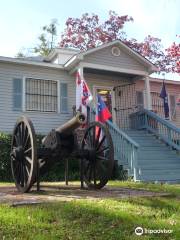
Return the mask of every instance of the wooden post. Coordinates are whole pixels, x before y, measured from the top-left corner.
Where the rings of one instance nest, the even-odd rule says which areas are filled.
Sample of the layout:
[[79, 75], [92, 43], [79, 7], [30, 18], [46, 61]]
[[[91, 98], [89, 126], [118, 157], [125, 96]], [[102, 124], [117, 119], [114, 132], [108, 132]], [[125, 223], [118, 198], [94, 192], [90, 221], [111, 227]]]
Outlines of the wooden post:
[[89, 106], [87, 106], [87, 125], [89, 125], [91, 120], [90, 118], [91, 110]]
[[68, 162], [68, 158], [66, 158], [65, 161], [65, 181], [66, 187], [68, 185], [69, 177], [69, 169]]
[[39, 172], [40, 172], [39, 162], [37, 159], [37, 174], [36, 172], [37, 176], [37, 185], [36, 188], [37, 186], [37, 191], [40, 191], [40, 176]]
[[145, 105], [146, 109], [151, 110], [152, 110], [151, 95], [150, 89], [149, 76], [146, 76], [145, 79], [145, 85], [146, 99], [146, 107]]
[[84, 163], [83, 158], [81, 158], [80, 163], [80, 175], [81, 189], [85, 188], [84, 187], [84, 176], [83, 178], [84, 174]]

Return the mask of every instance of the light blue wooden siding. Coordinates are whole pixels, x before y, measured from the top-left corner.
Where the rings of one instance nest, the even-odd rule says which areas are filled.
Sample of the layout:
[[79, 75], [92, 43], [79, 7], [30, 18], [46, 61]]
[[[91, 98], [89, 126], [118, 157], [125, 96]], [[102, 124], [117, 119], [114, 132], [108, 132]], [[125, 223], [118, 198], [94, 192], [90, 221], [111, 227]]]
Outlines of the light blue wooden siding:
[[120, 48], [121, 52], [120, 56], [117, 57], [112, 55], [111, 50], [112, 46], [97, 51], [87, 55], [84, 59], [85, 62], [98, 64], [103, 65], [105, 65], [113, 67], [117, 67], [125, 69], [137, 70], [142, 71], [147, 71], [147, 68], [146, 68], [139, 62], [131, 56], [126, 53], [122, 50]]
[[[27, 115], [33, 121], [35, 128], [36, 132], [42, 133], [46, 133], [53, 128], [55, 128], [62, 124], [68, 120], [72, 117], [72, 107], [75, 102], [75, 80], [74, 76], [70, 76], [69, 73], [61, 70], [51, 69], [50, 68], [26, 66], [14, 64], [10, 64], [0, 63], [0, 132], [7, 132], [11, 133], [15, 123], [18, 117], [22, 115]], [[68, 83], [68, 113], [53, 113], [31, 112], [13, 111], [13, 78], [23, 78], [24, 76], [28, 77], [44, 79], [55, 80], [62, 82]]]

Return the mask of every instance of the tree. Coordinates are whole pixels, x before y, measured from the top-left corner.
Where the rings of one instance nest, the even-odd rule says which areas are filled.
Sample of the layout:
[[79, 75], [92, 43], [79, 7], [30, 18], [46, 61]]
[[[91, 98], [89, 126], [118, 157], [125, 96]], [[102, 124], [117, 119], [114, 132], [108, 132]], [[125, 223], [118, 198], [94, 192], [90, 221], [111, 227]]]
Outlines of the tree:
[[87, 13], [83, 14], [81, 18], [68, 18], [66, 22], [66, 27], [63, 34], [62, 33], [61, 38], [60, 47], [75, 47], [80, 49], [81, 50], [87, 50], [87, 49], [96, 47], [99, 45], [112, 41], [116, 39], [125, 39], [125, 34], [122, 30], [123, 27], [126, 22], [133, 21], [133, 18], [128, 16], [129, 15], [122, 16], [118, 16], [114, 11], [110, 11], [108, 20], [101, 24], [99, 21], [99, 19], [98, 15], [94, 14], [90, 15]]
[[[174, 41], [170, 47], [166, 49], [167, 54], [166, 58], [167, 58], [168, 65], [167, 67], [169, 72], [175, 72], [180, 73], [180, 43], [176, 43]], [[178, 36], [177, 36], [180, 40], [180, 35]]]
[[26, 57], [24, 53], [20, 51], [16, 54], [17, 59], [18, 58], [25, 58]]
[[124, 40], [123, 42], [128, 46], [146, 58], [156, 65], [159, 69], [161, 71], [166, 71], [165, 57], [165, 53], [164, 53], [162, 44], [161, 43], [161, 39], [148, 35], [144, 40], [143, 42], [139, 42], [135, 39]]
[[47, 56], [50, 52], [55, 46], [55, 38], [57, 35], [57, 24], [58, 24], [56, 19], [53, 19], [49, 25], [46, 25], [42, 27], [43, 32], [38, 38], [38, 39], [40, 42], [37, 47], [34, 48], [34, 52], [37, 53], [38, 53], [43, 56]]
[[161, 39], [149, 35], [141, 42], [139, 42], [135, 39], [128, 39], [126, 33], [122, 30], [127, 22], [132, 22], [133, 18], [127, 15], [123, 16], [119, 16], [116, 12], [110, 10], [108, 19], [102, 23], [100, 23], [98, 15], [94, 14], [90, 15], [87, 13], [83, 14], [81, 18], [68, 18], [66, 22], [66, 27], [64, 31], [61, 36], [60, 47], [73, 47], [78, 48], [81, 50], [85, 50], [96, 47], [102, 44], [118, 39], [146, 58], [152, 62], [158, 67], [160, 71], [169, 72], [167, 71], [177, 72], [179, 68], [176, 64], [179, 64], [178, 60], [178, 56], [179, 55], [175, 56], [171, 53], [180, 45], [172, 45], [171, 48], [167, 48], [170, 50], [165, 51], [161, 43]]

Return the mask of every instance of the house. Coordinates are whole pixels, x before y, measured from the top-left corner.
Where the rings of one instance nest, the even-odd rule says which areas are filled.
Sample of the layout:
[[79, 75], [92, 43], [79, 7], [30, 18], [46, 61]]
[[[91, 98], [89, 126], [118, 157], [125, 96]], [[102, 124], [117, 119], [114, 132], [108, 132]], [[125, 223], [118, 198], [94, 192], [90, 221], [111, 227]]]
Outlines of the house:
[[96, 94], [101, 94], [109, 109], [112, 113], [112, 117], [113, 123], [109, 123], [109, 128], [111, 132], [114, 144], [115, 153], [115, 157], [124, 168], [128, 170], [129, 176], [133, 176], [135, 181], [141, 180], [146, 181], [180, 181], [180, 159], [175, 150], [180, 151], [180, 131], [178, 127], [180, 126], [180, 107], [176, 106], [176, 102], [179, 96], [180, 90], [180, 86], [179, 82], [167, 81], [167, 89], [170, 105], [170, 121], [163, 120], [163, 103], [159, 96], [163, 80], [151, 78], [148, 76], [158, 69], [149, 61], [118, 40], [100, 46], [99, 47], [82, 52], [71, 49], [54, 49], [46, 59], [27, 58], [23, 59], [14, 58], [0, 57], [0, 132], [12, 132], [13, 127], [18, 117], [23, 114], [32, 119], [37, 133], [45, 134], [70, 119], [73, 113], [72, 108], [75, 104], [75, 72], [79, 69], [91, 90], [96, 100]]

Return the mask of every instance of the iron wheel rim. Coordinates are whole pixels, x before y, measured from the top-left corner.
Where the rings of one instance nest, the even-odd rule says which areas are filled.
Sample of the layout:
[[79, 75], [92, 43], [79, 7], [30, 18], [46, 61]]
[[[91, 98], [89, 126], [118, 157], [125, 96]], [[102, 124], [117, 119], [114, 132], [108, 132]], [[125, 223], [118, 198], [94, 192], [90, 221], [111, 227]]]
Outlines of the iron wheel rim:
[[111, 177], [114, 165], [114, 152], [112, 139], [110, 134], [109, 131], [105, 125], [99, 122], [92, 122], [88, 127], [85, 132], [82, 142], [81, 146], [83, 151], [84, 150], [86, 149], [90, 150], [91, 156], [88, 157], [83, 159], [84, 170], [83, 173], [83, 177], [86, 184], [90, 189], [100, 189], [106, 185], [110, 177]]
[[28, 192], [34, 183], [36, 177], [37, 165], [37, 151], [36, 142], [35, 131], [32, 123], [30, 119], [24, 116], [21, 116], [17, 121], [13, 132], [11, 146], [11, 167], [12, 173], [17, 189], [21, 192]]

